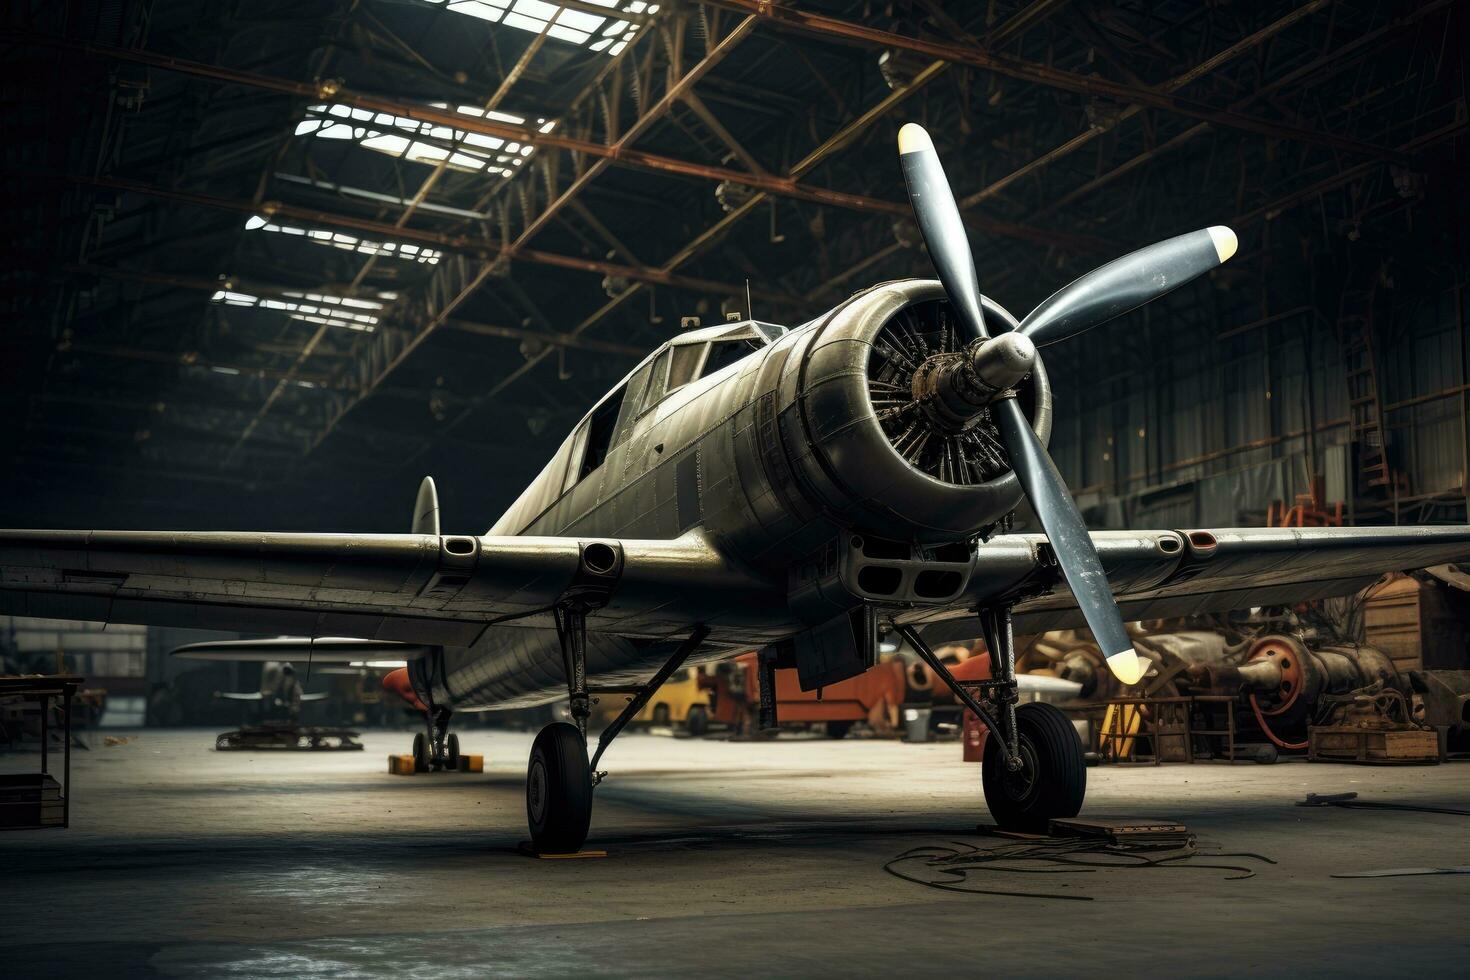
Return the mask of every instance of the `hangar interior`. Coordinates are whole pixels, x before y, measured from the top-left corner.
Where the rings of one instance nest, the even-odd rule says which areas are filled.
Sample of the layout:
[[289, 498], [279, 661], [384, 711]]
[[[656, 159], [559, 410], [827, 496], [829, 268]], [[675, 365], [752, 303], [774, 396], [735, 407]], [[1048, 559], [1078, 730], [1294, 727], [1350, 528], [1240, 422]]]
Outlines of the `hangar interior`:
[[[229, 519], [244, 527], [397, 531], [422, 474], [434, 473], [454, 527], [489, 525], [591, 403], [689, 316], [714, 324], [732, 310], [795, 326], [872, 282], [930, 273], [893, 166], [893, 130], [904, 119], [928, 123], [947, 157], [962, 205], [983, 224], [973, 241], [984, 291], [1019, 311], [1106, 259], [1211, 220], [1237, 229], [1242, 253], [1210, 283], [1173, 294], [1119, 328], [1056, 349], [1059, 466], [1101, 527], [1142, 518], [1227, 526], [1326, 479], [1333, 500], [1360, 504], [1376, 522], [1465, 519], [1464, 199], [1457, 184], [1464, 97], [1453, 4], [1140, 4], [828, 5], [845, 28], [756, 15], [754, 2], [674, 6], [610, 20], [572, 3], [553, 25], [494, 3], [368, 3], [20, 5], [9, 12], [11, 88], [12, 300], [21, 328], [6, 334], [11, 442], [7, 523], [79, 526], [126, 514], [142, 526], [189, 526]], [[398, 120], [390, 108], [437, 102], [471, 119], [536, 120], [549, 142], [514, 146], [484, 132]], [[1005, 53], [1004, 72], [896, 46], [892, 34]], [[1383, 445], [1391, 484], [1376, 486], [1376, 456], [1334, 448]]]
[[[7, 329], [0, 336], [4, 527], [404, 533], [422, 477], [434, 476], [446, 532], [480, 535], [506, 510], [598, 400], [670, 337], [727, 322], [810, 324], [872, 284], [935, 275], [894, 148], [902, 123], [925, 126], [954, 189], [983, 293], [1020, 317], [1067, 283], [1132, 250], [1206, 226], [1229, 226], [1240, 241], [1234, 259], [1150, 304], [1044, 352], [1056, 407], [1049, 451], [1090, 529], [1453, 527], [1470, 523], [1470, 276], [1465, 3], [1376, 0], [234, 0], [19, 0], [3, 10]], [[630, 777], [598, 790], [610, 859], [550, 869], [516, 854], [529, 734], [471, 715], [459, 734], [487, 775], [393, 781], [380, 765], [423, 723], [351, 671], [306, 670], [301, 720], [366, 729], [364, 753], [212, 757], [215, 730], [257, 717], [219, 694], [275, 684], [256, 663], [181, 664], [168, 651], [191, 642], [266, 635], [71, 622], [22, 613], [0, 617], [7, 672], [84, 674], [77, 793], [66, 836], [19, 832], [0, 838], [15, 883], [0, 883], [0, 946], [62, 976], [111, 949], [120, 975], [349, 973], [434, 964], [448, 974], [848, 973], [814, 935], [839, 933], [873, 967], [906, 960], [863, 933], [931, 930], [926, 971], [975, 967], [951, 942], [1019, 907], [980, 885], [906, 880], [893, 855], [973, 830], [985, 814], [964, 723], [911, 717], [918, 667], [906, 646], [883, 710], [822, 714], [788, 739], [748, 742], [750, 719], [719, 707], [752, 702], [756, 667], [686, 668], [683, 699], [652, 703], [618, 744]], [[991, 962], [1006, 973], [1137, 967], [1137, 951], [1116, 937], [1163, 901], [1181, 904], [1156, 937], [1173, 974], [1326, 969], [1450, 969], [1465, 893], [1436, 879], [1399, 877], [1375, 891], [1331, 873], [1464, 863], [1461, 826], [1470, 795], [1453, 743], [1470, 727], [1470, 578], [1444, 563], [1435, 575], [1399, 576], [1344, 604], [1170, 625], [1150, 650], [1177, 675], [1270, 639], [1250, 663], [1318, 657], [1323, 696], [1361, 695], [1371, 670], [1339, 648], [1348, 632], [1404, 676], [1405, 727], [1429, 731], [1433, 677], [1409, 691], [1408, 672], [1444, 670], [1451, 713], [1430, 768], [1378, 768], [1296, 760], [1308, 743], [1270, 729], [1294, 699], [1231, 702], [1231, 761], [1196, 767], [1188, 720], [1174, 756], [1155, 733], [1144, 767], [1125, 691], [1104, 686], [1113, 713], [1089, 715], [1090, 815], [1169, 817], [1233, 851], [1270, 855], [1251, 882], [1196, 875], [1176, 889], [1112, 882], [1081, 942], [1035, 958], [1049, 931], [1027, 914]], [[1280, 953], [1274, 961], [1189, 927], [1225, 904]], [[1021, 661], [1061, 680], [1089, 636], [1070, 631], [1026, 642]], [[1348, 791], [1437, 813], [1289, 807], [1303, 793]], [[35, 755], [26, 720], [0, 715], [6, 772]], [[1259, 747], [1290, 764], [1256, 768], [1233, 760], [1254, 710]], [[352, 922], [332, 922], [307, 892], [333, 889]], [[1397, 952], [1350, 938], [1386, 925], [1404, 939]], [[1199, 691], [1259, 682], [1198, 668]], [[126, 901], [118, 922], [94, 928], [95, 912]], [[1293, 915], [1321, 927], [1307, 941], [1283, 923]], [[746, 947], [773, 929], [771, 961]], [[1024, 504], [1013, 528], [1041, 530]]]

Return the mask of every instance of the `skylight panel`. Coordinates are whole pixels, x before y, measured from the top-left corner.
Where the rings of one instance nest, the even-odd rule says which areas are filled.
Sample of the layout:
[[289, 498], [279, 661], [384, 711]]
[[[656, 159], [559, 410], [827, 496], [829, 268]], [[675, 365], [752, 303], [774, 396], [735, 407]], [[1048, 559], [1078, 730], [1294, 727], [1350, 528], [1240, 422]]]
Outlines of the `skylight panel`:
[[[392, 156], [434, 165], [446, 160], [448, 167], [462, 171], [490, 173], [510, 177], [534, 152], [533, 146], [516, 141], [391, 114], [355, 108], [340, 104], [321, 103], [308, 106], [305, 116], [295, 129], [295, 135], [328, 139], [351, 140], [366, 148]], [[555, 130], [556, 121], [537, 116], [534, 120], [515, 114], [461, 105], [452, 108], [458, 114], [533, 128], [542, 134]], [[438, 109], [451, 109], [447, 103], [433, 102], [426, 105]]]
[[317, 244], [362, 254], [392, 257], [422, 264], [433, 265], [439, 263], [443, 253], [435, 249], [410, 243], [389, 241], [382, 242], [359, 238], [349, 234], [273, 222], [264, 216], [256, 215], [248, 219], [245, 226], [247, 231], [261, 231], [298, 237]]
[[[637, 33], [638, 25], [614, 15], [621, 13], [653, 15], [660, 9], [659, 4], [638, 0], [585, 0], [575, 9], [550, 0], [420, 0], [465, 16], [535, 34], [546, 33], [548, 37], [587, 47], [588, 49], [613, 56], [619, 54]], [[603, 16], [584, 9], [587, 5], [606, 8], [610, 15]]]
[[[278, 297], [264, 297], [242, 292], [221, 289], [212, 294], [211, 302], [240, 307], [249, 307], [284, 312], [292, 319], [364, 332], [373, 332], [381, 321], [380, 314], [386, 304], [378, 301], [316, 293], [285, 291]], [[395, 294], [384, 294], [379, 298], [390, 299]]]

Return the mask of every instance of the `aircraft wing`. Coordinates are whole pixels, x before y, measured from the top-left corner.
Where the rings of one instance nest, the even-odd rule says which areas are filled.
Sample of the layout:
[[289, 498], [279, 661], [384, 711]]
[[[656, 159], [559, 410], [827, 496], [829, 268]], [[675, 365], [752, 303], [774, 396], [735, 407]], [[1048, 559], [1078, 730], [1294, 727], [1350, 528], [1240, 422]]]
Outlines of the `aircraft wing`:
[[[1153, 619], [1290, 603], [1353, 593], [1370, 585], [1386, 572], [1413, 570], [1448, 562], [1470, 560], [1470, 526], [1315, 528], [1243, 528], [1214, 530], [1093, 532], [1092, 537], [1125, 621]], [[1002, 535], [981, 546], [969, 587], [962, 599], [965, 608], [997, 601], [1014, 601], [1015, 631], [1025, 633], [1086, 626], [1042, 535]], [[955, 620], [956, 609], [927, 619], [947, 619], [924, 629], [933, 642], [970, 638], [976, 629], [971, 617]]]
[[[490, 623], [503, 622], [549, 625], [548, 609], [571, 590], [587, 584], [587, 555], [614, 556], [613, 601], [589, 619], [589, 628], [628, 635], [674, 636], [701, 622], [753, 646], [788, 629], [784, 583], [775, 591], [736, 568], [695, 532], [669, 541], [410, 534], [367, 535], [224, 532], [0, 531], [0, 614], [323, 637], [352, 637], [420, 645], [470, 645]], [[1358, 591], [1383, 573], [1470, 559], [1470, 526], [1402, 528], [1324, 528], [1093, 532], [1092, 538], [1126, 620], [1160, 618], [1314, 599]], [[986, 603], [1013, 603], [1019, 632], [1084, 625], [1043, 535], [1001, 535], [980, 546], [968, 588], [948, 609], [905, 612], [904, 621], [935, 624], [927, 630], [936, 641], [974, 631], [966, 611]]]
[[0, 613], [43, 617], [246, 632], [278, 632], [310, 637], [353, 637], [427, 645], [469, 645], [492, 623], [534, 616], [592, 577], [613, 580], [614, 602], [596, 614], [591, 627], [610, 631], [652, 623], [671, 633], [692, 623], [730, 621], [743, 609], [772, 609], [771, 598], [694, 533], [665, 541], [415, 534], [306, 534], [292, 533], [2, 530], [0, 534]]

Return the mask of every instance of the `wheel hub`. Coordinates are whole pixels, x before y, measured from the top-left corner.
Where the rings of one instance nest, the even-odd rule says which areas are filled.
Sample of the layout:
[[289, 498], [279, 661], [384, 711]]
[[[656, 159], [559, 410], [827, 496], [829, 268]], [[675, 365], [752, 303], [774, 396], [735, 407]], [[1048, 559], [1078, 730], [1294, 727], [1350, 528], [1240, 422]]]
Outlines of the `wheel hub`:
[[547, 782], [544, 763], [538, 759], [533, 761], [527, 777], [527, 791], [528, 805], [533, 822], [539, 823], [544, 820], [547, 802]]
[[1002, 781], [1002, 785], [1008, 797], [1016, 801], [1026, 801], [1036, 792], [1039, 767], [1034, 748], [1029, 739], [1022, 737], [1019, 741], [1018, 754], [1021, 764], [1017, 769], [1006, 768]]

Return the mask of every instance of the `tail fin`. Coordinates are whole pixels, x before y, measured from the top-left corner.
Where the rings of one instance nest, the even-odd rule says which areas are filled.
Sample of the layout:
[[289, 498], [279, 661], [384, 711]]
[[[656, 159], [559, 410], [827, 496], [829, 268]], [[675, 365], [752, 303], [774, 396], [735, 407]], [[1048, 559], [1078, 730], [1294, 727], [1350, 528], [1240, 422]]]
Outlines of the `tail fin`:
[[419, 488], [415, 504], [411, 533], [440, 535], [439, 506], [435, 484], [431, 476], [425, 476]]

